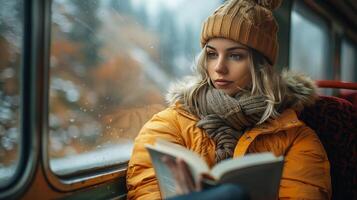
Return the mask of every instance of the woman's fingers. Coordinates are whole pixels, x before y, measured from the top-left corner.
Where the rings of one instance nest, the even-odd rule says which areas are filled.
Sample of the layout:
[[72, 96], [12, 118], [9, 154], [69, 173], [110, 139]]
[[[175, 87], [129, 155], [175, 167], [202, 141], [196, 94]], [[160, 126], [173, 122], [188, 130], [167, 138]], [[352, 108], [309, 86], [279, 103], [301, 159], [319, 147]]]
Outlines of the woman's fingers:
[[178, 184], [181, 190], [181, 194], [188, 194], [190, 192], [186, 177], [185, 178], [185, 173], [182, 168], [182, 166], [181, 166], [179, 161], [177, 160], [176, 159], [177, 171], [179, 175], [178, 180]]
[[172, 158], [167, 156], [163, 156], [165, 157], [162, 157], [162, 161], [166, 164], [176, 181], [176, 182], [179, 181], [180, 177], [180, 176], [177, 164], [175, 159]]
[[167, 166], [175, 179], [176, 185], [176, 190], [178, 194], [187, 194], [194, 191], [198, 191], [202, 188], [197, 185], [196, 184], [191, 173], [188, 166], [184, 160], [178, 158], [176, 159], [167, 156], [163, 156], [162, 160]]
[[196, 191], [196, 186], [194, 180], [190, 171], [186, 163], [181, 159], [177, 159], [177, 163], [179, 167], [179, 169], [182, 173], [181, 172], [182, 178], [184, 179], [183, 183], [187, 186], [185, 188], [188, 193], [191, 192]]

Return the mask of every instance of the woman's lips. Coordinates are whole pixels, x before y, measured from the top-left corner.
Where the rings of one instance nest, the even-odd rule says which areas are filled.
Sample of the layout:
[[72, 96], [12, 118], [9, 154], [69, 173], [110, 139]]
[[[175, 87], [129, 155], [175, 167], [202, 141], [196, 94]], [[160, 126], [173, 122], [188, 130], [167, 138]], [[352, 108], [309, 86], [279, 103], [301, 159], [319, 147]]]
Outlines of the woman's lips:
[[223, 80], [216, 80], [214, 81], [216, 85], [217, 86], [224, 87], [229, 85], [229, 84], [233, 83], [233, 81]]

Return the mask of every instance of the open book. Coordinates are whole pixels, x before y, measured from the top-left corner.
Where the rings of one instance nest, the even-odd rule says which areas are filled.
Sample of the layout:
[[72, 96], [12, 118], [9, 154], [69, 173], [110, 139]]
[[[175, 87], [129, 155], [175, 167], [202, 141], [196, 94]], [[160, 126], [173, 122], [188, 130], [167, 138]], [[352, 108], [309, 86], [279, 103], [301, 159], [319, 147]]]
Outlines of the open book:
[[[241, 157], [229, 159], [222, 161], [210, 169], [204, 160], [197, 154], [181, 146], [159, 139], [157, 139], [155, 146], [147, 144], [146, 147], [150, 155], [159, 185], [162, 198], [166, 199], [177, 195], [176, 188], [176, 183], [175, 179], [167, 165], [163, 162], [163, 157], [171, 159], [181, 158], [187, 165], [195, 182], [203, 181], [202, 180], [200, 175], [205, 174], [212, 178], [208, 181], [210, 185], [214, 184], [231, 183], [238, 184], [248, 192], [252, 200], [256, 200], [265, 199], [263, 200], [277, 199], [283, 164], [283, 156], [276, 157], [271, 153], [263, 153], [251, 154]], [[206, 179], [204, 185], [207, 184]]]

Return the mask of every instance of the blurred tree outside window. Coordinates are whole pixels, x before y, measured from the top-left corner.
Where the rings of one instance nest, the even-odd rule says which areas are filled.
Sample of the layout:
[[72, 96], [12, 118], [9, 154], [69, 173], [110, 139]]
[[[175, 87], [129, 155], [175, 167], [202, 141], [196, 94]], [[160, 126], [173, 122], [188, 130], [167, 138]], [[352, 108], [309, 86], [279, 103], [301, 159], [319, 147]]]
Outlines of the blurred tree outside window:
[[126, 162], [130, 158], [133, 142], [144, 123], [156, 113], [167, 107], [164, 97], [170, 83], [184, 76], [192, 73], [192, 65], [200, 50], [199, 36], [202, 22], [223, 0], [169, 0], [53, 0], [52, 5], [52, 30], [50, 66], [49, 127], [49, 147], [50, 167], [57, 174], [62, 175], [90, 168]]
[[19, 108], [20, 98], [20, 69], [23, 34], [23, 1], [19, 0], [2, 0], [0, 8], [0, 187], [5, 186], [14, 175], [20, 158], [20, 143], [20, 112]]

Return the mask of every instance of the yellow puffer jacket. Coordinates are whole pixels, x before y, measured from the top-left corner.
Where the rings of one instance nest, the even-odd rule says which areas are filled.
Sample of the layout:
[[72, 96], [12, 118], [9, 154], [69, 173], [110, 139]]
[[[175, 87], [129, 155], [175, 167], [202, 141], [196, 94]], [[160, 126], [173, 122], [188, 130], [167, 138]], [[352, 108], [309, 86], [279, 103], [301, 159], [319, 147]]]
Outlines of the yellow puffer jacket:
[[[296, 113], [291, 109], [287, 109], [275, 120], [261, 124], [250, 130], [245, 132], [238, 142], [234, 152], [234, 157], [242, 156], [248, 153], [271, 151], [277, 156], [281, 155], [285, 156], [285, 161], [279, 193], [279, 199], [330, 199], [331, 195], [330, 170], [329, 163], [326, 153], [316, 134], [302, 122], [298, 120]], [[196, 126], [197, 118], [189, 113], [182, 109], [180, 104], [176, 104], [155, 115], [149, 122], [145, 124], [135, 141], [133, 153], [128, 167], [127, 176], [128, 199], [145, 199], [150, 200], [161, 199], [158, 185], [148, 152], [144, 149], [144, 144], [153, 144], [157, 138], [162, 138], [177, 144], [184, 146], [200, 155], [206, 160], [209, 165], [214, 165], [215, 155], [215, 143], [204, 131]]]

